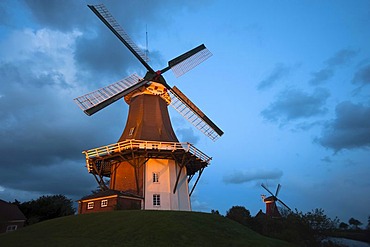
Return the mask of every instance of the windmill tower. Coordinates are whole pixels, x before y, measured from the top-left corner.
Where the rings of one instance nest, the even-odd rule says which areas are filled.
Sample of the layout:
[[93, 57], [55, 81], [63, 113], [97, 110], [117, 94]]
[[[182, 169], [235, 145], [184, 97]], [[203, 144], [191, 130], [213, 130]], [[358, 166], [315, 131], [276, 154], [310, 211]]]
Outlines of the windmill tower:
[[266, 205], [266, 215], [274, 218], [278, 218], [282, 216], [281, 215], [276, 204], [276, 202], [279, 202], [280, 203], [289, 210], [291, 210], [287, 205], [278, 198], [277, 197], [278, 194], [281, 188], [281, 186], [282, 185], [278, 184], [275, 194], [274, 194], [263, 184], [260, 185], [272, 196], [265, 197], [267, 196], [263, 195], [262, 194], [262, 199], [263, 201]]
[[[193, 125], [214, 141], [223, 135], [222, 131], [193, 103], [176, 87], [169, 86], [162, 75], [170, 69], [174, 72], [176, 76], [180, 76], [208, 58], [212, 55], [203, 44], [183, 54], [168, 62], [168, 66], [161, 70], [155, 71], [146, 61], [146, 55], [129, 37], [106, 8], [102, 5], [87, 5], [97, 16], [133, 54], [147, 70], [146, 75], [142, 78], [135, 74], [110, 85], [74, 99], [78, 106], [89, 116], [122, 98], [130, 106], [127, 121], [122, 134], [117, 143], [88, 150], [83, 152], [86, 157], [86, 165], [89, 173], [93, 174], [101, 189], [99, 193], [84, 197], [79, 200], [79, 213], [85, 213], [118, 209], [147, 209], [170, 210], [191, 210], [190, 197], [196, 186], [205, 168], [209, 165], [211, 158], [196, 148], [192, 144], [179, 142], [172, 127], [167, 107], [171, 105]], [[196, 181], [190, 190], [189, 183], [196, 174]], [[109, 177], [109, 185], [104, 181]]]

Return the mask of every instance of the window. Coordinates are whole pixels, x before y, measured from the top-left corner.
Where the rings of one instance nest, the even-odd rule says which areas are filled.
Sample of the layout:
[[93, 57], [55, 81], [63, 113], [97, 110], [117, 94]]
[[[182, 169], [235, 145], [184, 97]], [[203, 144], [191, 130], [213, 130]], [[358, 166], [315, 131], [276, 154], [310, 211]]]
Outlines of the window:
[[94, 207], [94, 202], [88, 202], [87, 207], [87, 209], [93, 209]]
[[15, 231], [17, 229], [17, 225], [8, 225], [6, 231], [6, 232]]
[[135, 127], [131, 127], [133, 128], [130, 128], [129, 135], [130, 136], [132, 136], [134, 131]]
[[107, 207], [108, 203], [108, 200], [102, 200], [101, 203], [101, 207]]
[[154, 194], [153, 197], [153, 206], [160, 206], [160, 195], [158, 194]]
[[159, 181], [159, 173], [154, 172], [153, 175], [153, 183], [158, 183]]

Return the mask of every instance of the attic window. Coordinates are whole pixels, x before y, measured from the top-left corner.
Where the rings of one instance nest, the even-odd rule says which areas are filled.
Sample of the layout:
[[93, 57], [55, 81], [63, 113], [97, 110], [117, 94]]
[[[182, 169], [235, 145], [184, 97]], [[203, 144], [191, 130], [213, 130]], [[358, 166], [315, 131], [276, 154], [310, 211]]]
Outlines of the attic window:
[[135, 129], [135, 127], [132, 127], [129, 132], [129, 136], [132, 136]]
[[88, 202], [87, 207], [87, 209], [93, 209], [94, 207], [94, 202]]

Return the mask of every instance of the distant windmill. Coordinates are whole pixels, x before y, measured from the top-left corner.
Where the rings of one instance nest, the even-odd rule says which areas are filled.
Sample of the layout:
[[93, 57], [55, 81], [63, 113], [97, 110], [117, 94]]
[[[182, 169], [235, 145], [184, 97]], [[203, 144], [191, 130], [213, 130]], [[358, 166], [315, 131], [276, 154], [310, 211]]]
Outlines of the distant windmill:
[[[206, 155], [189, 143], [180, 143], [177, 138], [172, 128], [167, 106], [171, 105], [187, 120], [207, 136], [214, 141], [223, 135], [223, 131], [219, 128], [192, 102], [176, 87], [170, 87], [161, 75], [170, 69], [179, 77], [208, 58], [212, 55], [203, 44], [169, 61], [167, 67], [156, 71], [148, 64], [146, 55], [130, 38], [116, 21], [104, 5], [87, 5], [97, 16], [131, 52], [147, 70], [146, 74], [142, 79], [135, 74], [110, 85], [74, 99], [78, 106], [89, 116], [106, 107], [119, 99], [123, 98], [129, 106], [129, 111], [126, 126], [117, 143], [84, 151], [88, 172], [94, 175], [102, 191], [96, 195], [88, 196], [79, 200], [79, 213], [114, 210], [112, 208], [132, 209], [191, 210], [190, 197], [205, 167], [209, 165], [211, 158]], [[189, 193], [188, 184], [197, 172], [198, 177]], [[110, 177], [109, 188], [104, 181], [104, 177]], [[96, 201], [101, 201], [100, 207], [96, 208]]]
[[282, 185], [278, 184], [275, 194], [274, 194], [263, 184], [260, 185], [272, 196], [265, 197], [267, 196], [263, 195], [262, 196], [263, 201], [266, 205], [266, 215], [273, 217], [281, 217], [281, 215], [276, 204], [277, 201], [289, 210], [291, 210], [286, 204], [277, 197], [279, 192], [281, 188], [281, 186]]

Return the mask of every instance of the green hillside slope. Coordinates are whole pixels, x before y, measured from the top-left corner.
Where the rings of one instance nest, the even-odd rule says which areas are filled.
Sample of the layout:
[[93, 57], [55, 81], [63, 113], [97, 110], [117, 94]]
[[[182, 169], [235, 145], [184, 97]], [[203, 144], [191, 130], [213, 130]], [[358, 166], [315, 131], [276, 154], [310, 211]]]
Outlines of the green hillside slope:
[[267, 238], [239, 224], [224, 217], [212, 214], [193, 212], [165, 211], [113, 211], [115, 212], [89, 214], [65, 217], [42, 222], [19, 230], [14, 232], [0, 235], [0, 246], [25, 246], [29, 247], [36, 246], [108, 246], [174, 246], [178, 247], [185, 246], [252, 246], [281, 247], [290, 246], [288, 243], [278, 240]]

